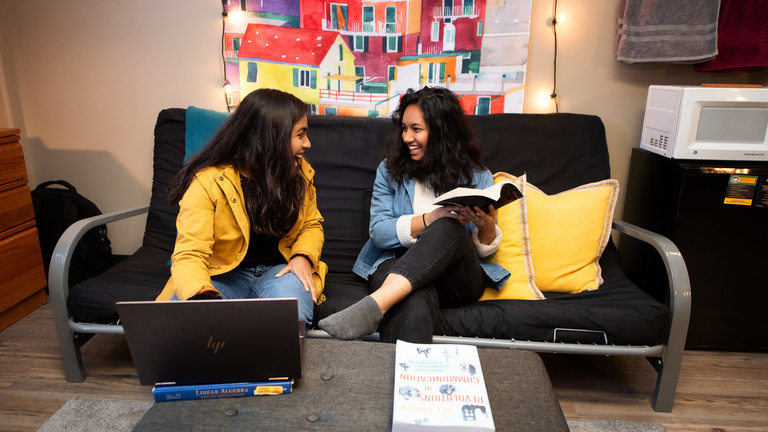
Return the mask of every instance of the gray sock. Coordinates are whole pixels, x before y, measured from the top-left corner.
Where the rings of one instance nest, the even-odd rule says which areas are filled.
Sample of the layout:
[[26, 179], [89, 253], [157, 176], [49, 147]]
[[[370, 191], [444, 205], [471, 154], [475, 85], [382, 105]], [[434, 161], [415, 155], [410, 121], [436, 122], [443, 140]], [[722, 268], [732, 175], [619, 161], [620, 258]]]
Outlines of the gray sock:
[[373, 333], [377, 330], [379, 324], [383, 317], [381, 310], [375, 300], [371, 296], [366, 296], [361, 300], [349, 307], [343, 310], [333, 314], [319, 321], [318, 326], [332, 336], [338, 339], [347, 340], [352, 340]]

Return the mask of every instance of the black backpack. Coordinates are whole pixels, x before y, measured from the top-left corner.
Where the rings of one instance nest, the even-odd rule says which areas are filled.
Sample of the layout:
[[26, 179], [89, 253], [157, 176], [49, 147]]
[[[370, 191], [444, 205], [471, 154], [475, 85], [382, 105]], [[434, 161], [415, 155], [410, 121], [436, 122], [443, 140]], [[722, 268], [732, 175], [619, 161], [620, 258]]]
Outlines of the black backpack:
[[[79, 194], [74, 186], [64, 180], [56, 180], [40, 183], [31, 193], [42, 255], [47, 277], [54, 248], [65, 230], [76, 221], [89, 217], [102, 214], [98, 207], [85, 197]], [[113, 260], [111, 245], [107, 235], [107, 225], [100, 225], [91, 229], [82, 237], [73, 254], [69, 274], [69, 286], [71, 287], [83, 280], [96, 276], [112, 266]], [[65, 186], [65, 189], [55, 187], [49, 188], [53, 185]]]

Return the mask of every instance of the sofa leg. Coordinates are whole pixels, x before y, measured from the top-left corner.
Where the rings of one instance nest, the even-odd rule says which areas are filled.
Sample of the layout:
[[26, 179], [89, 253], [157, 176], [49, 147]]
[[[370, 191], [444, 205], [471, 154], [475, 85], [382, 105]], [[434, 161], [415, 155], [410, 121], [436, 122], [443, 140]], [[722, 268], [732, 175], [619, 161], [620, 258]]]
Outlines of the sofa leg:
[[682, 349], [678, 350], [668, 350], [663, 359], [654, 359], [659, 362], [656, 366], [657, 372], [657, 380], [654, 394], [652, 402], [652, 408], [658, 412], [671, 412], [673, 404], [682, 363]]
[[80, 350], [80, 344], [76, 341], [74, 333], [69, 327], [69, 318], [66, 313], [66, 308], [63, 312], [59, 309], [53, 308], [54, 321], [60, 347], [66, 380], [69, 382], [77, 383], [82, 382], [85, 378], [85, 373]]
[[66, 380], [73, 383], [83, 382], [86, 376], [84, 369], [80, 348], [78, 344], [72, 336], [66, 344], [60, 340], [60, 345], [62, 353], [62, 357]]

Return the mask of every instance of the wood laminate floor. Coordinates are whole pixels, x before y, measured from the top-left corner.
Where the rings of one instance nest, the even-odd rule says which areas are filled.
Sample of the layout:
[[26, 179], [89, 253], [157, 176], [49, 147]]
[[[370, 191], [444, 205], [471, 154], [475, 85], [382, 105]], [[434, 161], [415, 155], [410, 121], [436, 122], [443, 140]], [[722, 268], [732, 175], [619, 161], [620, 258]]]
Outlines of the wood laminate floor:
[[[588, 420], [624, 420], [662, 423], [668, 431], [768, 431], [768, 354], [691, 351], [686, 351], [672, 413], [655, 413], [650, 406], [656, 378], [654, 370], [645, 359], [636, 357], [565, 355], [542, 354], [557, 395], [566, 418]], [[83, 355], [87, 377], [83, 383], [69, 383], [65, 381], [50, 305], [45, 305], [0, 333], [0, 431], [35, 431], [68, 400], [75, 397], [101, 399], [152, 401], [151, 387], [139, 385], [124, 338], [118, 335], [97, 335], [84, 346]]]

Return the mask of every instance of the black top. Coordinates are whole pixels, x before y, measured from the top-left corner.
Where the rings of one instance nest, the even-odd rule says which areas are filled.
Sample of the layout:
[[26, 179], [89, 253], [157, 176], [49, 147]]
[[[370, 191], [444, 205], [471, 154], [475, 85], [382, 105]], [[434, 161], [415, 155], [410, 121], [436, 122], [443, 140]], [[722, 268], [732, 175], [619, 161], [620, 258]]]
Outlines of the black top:
[[278, 243], [281, 237], [268, 237], [257, 234], [251, 229], [251, 238], [246, 255], [237, 268], [252, 268], [258, 265], [271, 265], [284, 264], [286, 261], [278, 249]]
[[[270, 265], [285, 264], [285, 259], [279, 251], [278, 246], [280, 236], [271, 237], [258, 234], [251, 228], [250, 241], [246, 255], [241, 263], [236, 268], [252, 268], [258, 265]], [[241, 173], [240, 177], [242, 186], [247, 188], [247, 179]]]

